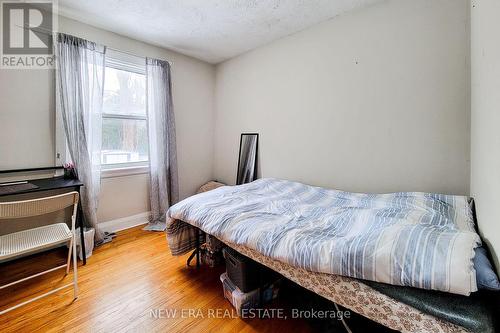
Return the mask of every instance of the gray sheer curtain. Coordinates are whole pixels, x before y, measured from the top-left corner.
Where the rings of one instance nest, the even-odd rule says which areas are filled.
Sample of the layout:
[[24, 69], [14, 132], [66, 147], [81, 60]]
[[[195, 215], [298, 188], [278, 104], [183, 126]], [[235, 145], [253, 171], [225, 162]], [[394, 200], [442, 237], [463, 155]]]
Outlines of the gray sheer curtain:
[[177, 164], [174, 115], [173, 111], [171, 73], [169, 63], [165, 61], [154, 59], [146, 58], [147, 94], [148, 129], [149, 141], [150, 179], [150, 193], [151, 215], [150, 223], [146, 226], [145, 230], [162, 231], [166, 230], [166, 213], [169, 207], [178, 201], [179, 192], [178, 185]]
[[59, 33], [56, 37], [55, 49], [56, 59], [56, 100], [58, 111], [62, 116], [68, 146], [72, 161], [75, 165], [78, 177], [84, 184], [81, 193], [81, 202], [86, 225], [96, 228], [96, 238], [99, 242], [104, 237], [97, 227], [96, 214], [100, 189], [100, 173], [101, 169], [100, 160], [102, 128], [102, 108], [104, 73], [105, 47], [89, 41], [68, 35]]

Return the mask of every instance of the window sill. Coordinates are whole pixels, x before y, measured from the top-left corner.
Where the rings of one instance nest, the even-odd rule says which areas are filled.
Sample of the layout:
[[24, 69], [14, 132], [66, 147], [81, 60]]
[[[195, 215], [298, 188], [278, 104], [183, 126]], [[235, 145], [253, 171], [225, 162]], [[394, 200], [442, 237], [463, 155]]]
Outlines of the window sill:
[[144, 174], [149, 173], [149, 166], [136, 166], [132, 167], [124, 167], [120, 168], [104, 169], [101, 170], [101, 177], [102, 179], [107, 178], [112, 178], [121, 177], [140, 174]]

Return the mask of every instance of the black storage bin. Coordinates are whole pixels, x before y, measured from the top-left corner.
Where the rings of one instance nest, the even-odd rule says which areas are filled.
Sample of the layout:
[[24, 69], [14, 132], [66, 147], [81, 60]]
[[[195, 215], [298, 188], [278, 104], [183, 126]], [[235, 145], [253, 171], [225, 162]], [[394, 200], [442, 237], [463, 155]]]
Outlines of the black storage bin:
[[259, 287], [261, 283], [266, 283], [271, 278], [272, 272], [267, 268], [247, 257], [228, 247], [225, 247], [223, 251], [224, 257], [225, 258], [227, 274], [230, 280], [244, 293], [254, 290]]

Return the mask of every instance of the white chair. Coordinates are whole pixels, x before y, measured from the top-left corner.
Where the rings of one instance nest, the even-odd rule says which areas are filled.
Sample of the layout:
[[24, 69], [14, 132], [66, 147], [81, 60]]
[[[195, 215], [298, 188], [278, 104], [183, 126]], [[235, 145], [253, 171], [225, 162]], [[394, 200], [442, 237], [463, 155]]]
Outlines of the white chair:
[[0, 287], [2, 289], [62, 268], [66, 268], [66, 274], [69, 273], [71, 262], [71, 255], [73, 255], [73, 282], [60, 287], [13, 306], [0, 312], [0, 315], [47, 296], [69, 287], [73, 286], [74, 290], [74, 299], [76, 299], [78, 294], [75, 225], [79, 195], [76, 191], [65, 194], [30, 200], [0, 203], [0, 223], [4, 220], [30, 217], [34, 217], [63, 210], [69, 207], [73, 206], [71, 222], [71, 231], [68, 227], [66, 223], [57, 223], [0, 236], [0, 263], [30, 254], [40, 252], [54, 247], [69, 242], [69, 247], [68, 256], [66, 264], [20, 279]]

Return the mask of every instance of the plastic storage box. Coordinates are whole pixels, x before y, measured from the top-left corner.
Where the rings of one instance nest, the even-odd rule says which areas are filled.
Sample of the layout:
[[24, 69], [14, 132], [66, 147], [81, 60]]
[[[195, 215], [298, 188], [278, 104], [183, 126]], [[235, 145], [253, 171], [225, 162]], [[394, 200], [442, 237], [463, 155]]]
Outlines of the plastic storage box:
[[260, 289], [258, 288], [246, 293], [241, 291], [228, 277], [227, 273], [223, 273], [220, 277], [224, 291], [224, 297], [235, 307], [237, 314], [241, 316], [242, 310], [255, 308], [262, 304], [269, 302], [277, 297], [279, 292], [280, 280], [275, 281], [274, 283], [268, 284], [260, 296]]
[[265, 283], [269, 278], [266, 274], [267, 269], [261, 265], [231, 248], [225, 247], [223, 251], [226, 264], [226, 270], [229, 278], [243, 293], [249, 292], [259, 287], [262, 278]]

